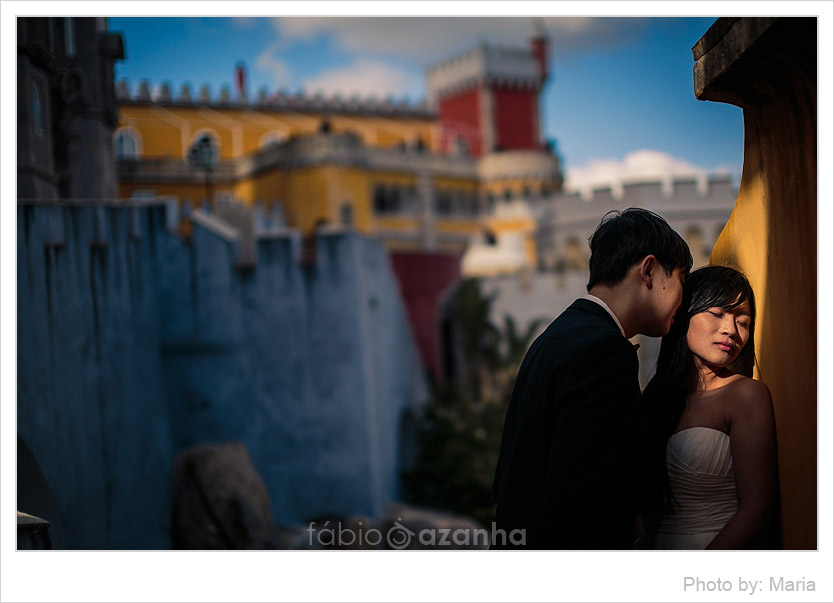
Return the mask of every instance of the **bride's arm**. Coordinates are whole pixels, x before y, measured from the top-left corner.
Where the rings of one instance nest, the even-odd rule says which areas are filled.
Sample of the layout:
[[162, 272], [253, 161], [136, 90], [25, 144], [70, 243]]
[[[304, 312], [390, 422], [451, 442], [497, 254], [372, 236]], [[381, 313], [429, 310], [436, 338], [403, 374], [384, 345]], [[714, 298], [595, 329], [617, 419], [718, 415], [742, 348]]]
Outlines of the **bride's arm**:
[[775, 494], [776, 466], [776, 445], [774, 417], [770, 392], [764, 384], [746, 378], [726, 393], [735, 396], [729, 408], [730, 442], [734, 468], [738, 503], [738, 510], [709, 545], [707, 549], [743, 549], [763, 528]]

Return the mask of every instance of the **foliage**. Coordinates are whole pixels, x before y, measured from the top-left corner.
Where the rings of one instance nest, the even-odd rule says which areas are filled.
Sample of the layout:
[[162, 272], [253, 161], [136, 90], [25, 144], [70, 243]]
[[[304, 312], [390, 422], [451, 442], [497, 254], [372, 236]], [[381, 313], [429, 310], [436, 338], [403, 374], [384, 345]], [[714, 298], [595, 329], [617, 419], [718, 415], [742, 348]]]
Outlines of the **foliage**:
[[440, 385], [435, 396], [423, 409], [417, 425], [417, 454], [414, 464], [403, 476], [404, 487], [412, 503], [448, 510], [468, 516], [488, 525], [494, 520], [494, 504], [492, 483], [497, 462], [506, 407], [518, 367], [542, 321], [536, 320], [520, 331], [511, 316], [504, 316], [503, 330], [489, 321], [494, 296], [484, 296], [477, 279], [466, 279], [460, 285], [455, 296], [452, 315], [466, 369], [461, 383], [452, 381]]
[[412, 502], [429, 507], [448, 510], [471, 517], [486, 525], [494, 521], [494, 504], [491, 486], [497, 461], [504, 416], [504, 405], [496, 402], [476, 404], [464, 403], [457, 387], [449, 386], [424, 408], [417, 434], [418, 454], [414, 467], [404, 475], [404, 486]]
[[462, 353], [466, 368], [467, 395], [474, 399], [481, 398], [481, 377], [486, 368], [494, 366], [498, 360], [498, 332], [489, 319], [495, 295], [486, 298], [481, 292], [479, 279], [469, 278], [462, 281], [456, 293], [453, 305], [452, 316], [456, 329], [460, 336]]
[[504, 331], [496, 330], [497, 345], [495, 351], [490, 354], [492, 361], [489, 366], [493, 391], [495, 395], [506, 403], [510, 398], [516, 375], [523, 359], [534, 337], [544, 322], [541, 318], [531, 321], [523, 332], [519, 333], [514, 319], [508, 315], [504, 315]]

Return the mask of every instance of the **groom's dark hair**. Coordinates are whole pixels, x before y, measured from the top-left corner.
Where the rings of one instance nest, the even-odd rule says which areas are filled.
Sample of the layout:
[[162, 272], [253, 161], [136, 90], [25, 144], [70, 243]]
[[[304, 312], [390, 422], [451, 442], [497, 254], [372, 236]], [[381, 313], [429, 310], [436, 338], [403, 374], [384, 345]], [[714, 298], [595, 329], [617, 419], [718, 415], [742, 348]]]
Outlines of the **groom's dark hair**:
[[589, 263], [590, 277], [587, 286], [588, 291], [597, 284], [613, 286], [621, 282], [633, 265], [649, 255], [654, 255], [669, 276], [677, 268], [682, 269], [687, 275], [693, 264], [693, 259], [687, 244], [668, 224], [662, 217], [650, 211], [640, 208], [629, 208], [623, 211], [613, 210], [605, 215], [589, 240], [591, 255]]

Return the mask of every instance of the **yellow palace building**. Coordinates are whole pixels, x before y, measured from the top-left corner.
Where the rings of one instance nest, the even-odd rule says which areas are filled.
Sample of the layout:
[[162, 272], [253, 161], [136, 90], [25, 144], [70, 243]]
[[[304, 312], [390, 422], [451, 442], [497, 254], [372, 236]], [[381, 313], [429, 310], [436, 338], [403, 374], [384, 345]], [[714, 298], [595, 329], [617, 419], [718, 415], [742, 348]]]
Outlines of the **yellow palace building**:
[[539, 34], [526, 50], [482, 46], [428, 69], [429, 100], [421, 105], [351, 98], [259, 93], [253, 100], [246, 97], [244, 67], [236, 67], [234, 95], [225, 86], [216, 99], [205, 86], [195, 96], [186, 84], [176, 97], [165, 83], [153, 95], [146, 80], [132, 93], [124, 80], [117, 85], [119, 124], [114, 133], [120, 197], [171, 196], [183, 207], [215, 207], [219, 203], [237, 203], [280, 218], [281, 225], [307, 233], [321, 225], [341, 226], [379, 237], [389, 249], [442, 250], [463, 253], [473, 241], [517, 249], [522, 260], [509, 267], [482, 268], [485, 273], [536, 267], [535, 224], [527, 202], [561, 190], [562, 178], [559, 159], [540, 138], [539, 95], [548, 77], [547, 39]]

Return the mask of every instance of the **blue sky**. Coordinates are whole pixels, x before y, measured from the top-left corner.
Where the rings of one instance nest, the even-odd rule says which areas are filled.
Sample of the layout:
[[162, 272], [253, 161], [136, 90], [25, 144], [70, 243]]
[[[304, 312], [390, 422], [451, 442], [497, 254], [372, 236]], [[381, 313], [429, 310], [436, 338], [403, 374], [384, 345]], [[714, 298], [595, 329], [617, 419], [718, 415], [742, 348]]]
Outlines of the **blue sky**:
[[[552, 77], [542, 96], [543, 136], [555, 140], [571, 181], [616, 179], [635, 172], [729, 172], [738, 181], [743, 153], [742, 110], [733, 106], [694, 99], [691, 48], [715, 20], [710, 17], [680, 18], [572, 18], [546, 17], [542, 22], [551, 39]], [[524, 47], [533, 30], [532, 17], [379, 17], [280, 17], [110, 17], [110, 29], [123, 33], [127, 59], [116, 64], [116, 79], [126, 78], [134, 91], [143, 78], [155, 86], [169, 80], [175, 93], [187, 81], [195, 91], [207, 82], [216, 95], [222, 85], [232, 85], [234, 66], [241, 60], [247, 66], [247, 85], [250, 95], [265, 86], [269, 92], [285, 91], [404, 98], [417, 102], [426, 96], [425, 68], [480, 43]]]

